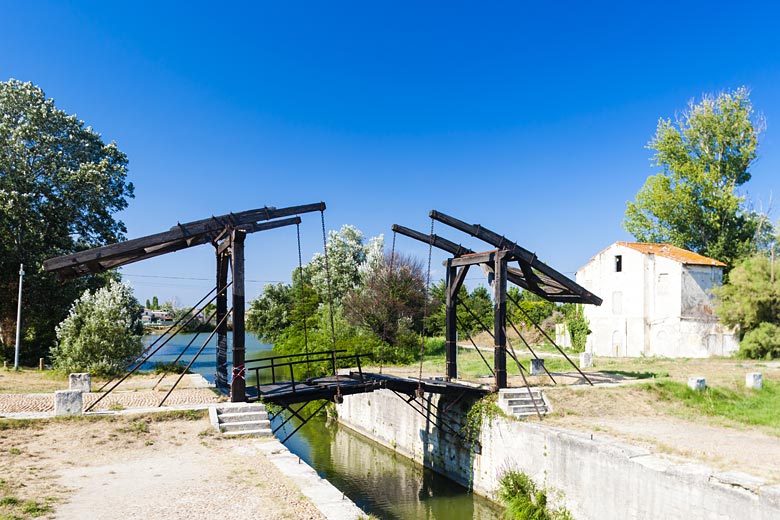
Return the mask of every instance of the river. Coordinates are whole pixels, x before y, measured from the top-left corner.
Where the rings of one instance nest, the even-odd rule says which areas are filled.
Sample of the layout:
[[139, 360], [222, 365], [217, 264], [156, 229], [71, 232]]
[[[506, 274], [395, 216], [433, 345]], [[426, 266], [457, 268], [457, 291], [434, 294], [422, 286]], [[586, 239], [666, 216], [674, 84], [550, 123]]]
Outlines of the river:
[[[382, 519], [405, 520], [490, 520], [502, 518], [502, 510], [491, 502], [468, 492], [466, 488], [333, 421], [328, 421], [322, 416], [312, 420], [287, 441], [286, 447], [315, 469], [320, 476], [328, 480], [365, 511]], [[143, 368], [152, 370], [157, 362], [171, 363], [195, 334], [180, 334], [159, 351]], [[213, 383], [216, 348], [216, 342], [213, 338], [193, 365], [192, 369]], [[273, 346], [261, 342], [256, 336], [246, 334], [247, 359], [257, 358], [269, 353]], [[209, 334], [201, 334], [183, 358], [183, 362], [188, 362]], [[276, 435], [282, 440], [300, 423], [292, 420]], [[158, 336], [146, 336], [145, 345], [151, 344]], [[274, 421], [274, 426], [282, 422], [280, 417]]]

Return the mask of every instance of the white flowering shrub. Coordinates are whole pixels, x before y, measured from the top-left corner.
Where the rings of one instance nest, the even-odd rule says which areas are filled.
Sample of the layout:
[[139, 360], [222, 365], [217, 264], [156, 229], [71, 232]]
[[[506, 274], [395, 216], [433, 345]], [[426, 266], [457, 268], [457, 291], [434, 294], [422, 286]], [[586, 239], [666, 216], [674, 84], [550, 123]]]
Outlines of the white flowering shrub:
[[112, 376], [123, 372], [126, 366], [139, 357], [143, 349], [141, 340], [143, 329], [140, 318], [141, 308], [130, 287], [116, 281], [111, 281], [107, 286], [94, 292], [86, 291], [74, 302], [67, 317], [57, 326], [56, 333], [58, 342], [51, 350], [53, 364], [56, 369], [68, 372], [89, 372], [95, 375]]

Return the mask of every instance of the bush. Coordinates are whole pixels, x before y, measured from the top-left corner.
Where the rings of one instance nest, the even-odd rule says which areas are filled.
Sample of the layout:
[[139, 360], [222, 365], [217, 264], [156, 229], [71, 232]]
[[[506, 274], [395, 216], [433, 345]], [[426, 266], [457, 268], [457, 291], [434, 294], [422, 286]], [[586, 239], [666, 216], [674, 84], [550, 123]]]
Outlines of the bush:
[[780, 326], [772, 323], [763, 322], [753, 329], [747, 332], [740, 343], [740, 355], [747, 358], [756, 359], [767, 358], [765, 359], [780, 358]]
[[111, 281], [107, 286], [94, 292], [86, 291], [72, 306], [68, 316], [57, 328], [58, 343], [51, 350], [54, 368], [66, 372], [87, 372], [101, 376], [113, 376], [123, 372], [128, 364], [138, 358], [142, 351], [142, 338], [143, 327], [140, 319], [141, 309], [130, 288], [116, 281]]
[[589, 328], [589, 321], [581, 314], [568, 319], [566, 323], [571, 339], [572, 349], [577, 352], [584, 352], [586, 343], [587, 337], [591, 332]]
[[539, 489], [532, 479], [525, 473], [517, 471], [507, 471], [499, 481], [499, 497], [506, 505], [505, 517], [509, 519], [526, 520], [572, 520], [571, 514], [566, 508], [551, 508], [548, 503], [547, 490], [543, 488]]

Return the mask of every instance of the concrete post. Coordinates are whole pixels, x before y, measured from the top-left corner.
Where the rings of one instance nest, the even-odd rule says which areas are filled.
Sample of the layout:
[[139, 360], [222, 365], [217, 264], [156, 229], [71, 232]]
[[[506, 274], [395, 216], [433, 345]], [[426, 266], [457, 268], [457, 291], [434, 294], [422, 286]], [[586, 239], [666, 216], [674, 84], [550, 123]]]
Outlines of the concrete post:
[[688, 377], [688, 385], [691, 390], [696, 391], [704, 391], [706, 388], [706, 379], [703, 377]]
[[750, 389], [757, 390], [762, 390], [762, 373], [746, 373], [745, 386]]
[[55, 415], [81, 415], [83, 412], [83, 407], [82, 392], [78, 390], [60, 390], [55, 392], [55, 396], [54, 411]]
[[593, 366], [592, 354], [588, 352], [582, 352], [579, 356], [579, 364], [580, 368], [588, 368]]
[[544, 365], [544, 358], [535, 359], [537, 358], [533, 358], [529, 361], [531, 362], [530, 367], [530, 375], [541, 375], [545, 374]]
[[69, 376], [69, 390], [77, 390], [84, 393], [88, 393], [91, 392], [91, 377], [89, 373], [71, 373]]

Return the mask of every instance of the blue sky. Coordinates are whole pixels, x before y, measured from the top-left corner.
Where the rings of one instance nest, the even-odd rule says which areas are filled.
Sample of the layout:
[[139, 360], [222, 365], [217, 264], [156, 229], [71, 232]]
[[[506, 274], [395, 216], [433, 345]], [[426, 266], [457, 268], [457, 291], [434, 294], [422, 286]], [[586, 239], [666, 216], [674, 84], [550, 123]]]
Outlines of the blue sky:
[[[752, 179], [742, 190], [760, 208], [780, 196], [780, 42], [777, 34], [778, 9], [771, 3], [679, 2], [566, 3], [364, 2], [256, 2], [223, 6], [197, 2], [3, 2], [0, 6], [0, 79], [15, 78], [36, 83], [65, 111], [76, 114], [130, 156], [129, 175], [137, 194], [121, 217], [131, 238], [164, 230], [176, 223], [268, 205], [285, 206], [325, 200], [328, 229], [351, 223], [370, 236], [388, 232], [393, 222], [428, 231], [428, 210], [436, 209], [505, 234], [569, 275], [612, 241], [632, 238], [620, 226], [626, 204], [653, 171], [645, 145], [652, 136], [659, 117], [672, 118], [694, 97], [746, 85], [767, 124]], [[192, 304], [210, 288], [214, 273], [213, 250], [206, 246], [127, 266], [123, 271], [142, 301], [153, 296]], [[252, 234], [247, 243], [248, 297], [257, 296], [264, 281], [287, 280], [297, 261], [294, 228]], [[318, 215], [306, 215], [302, 227], [305, 260], [322, 247]], [[435, 232], [476, 249], [489, 248], [440, 225]], [[398, 249], [424, 257], [426, 248], [399, 236]], [[434, 279], [441, 277], [444, 254], [434, 254]]]

